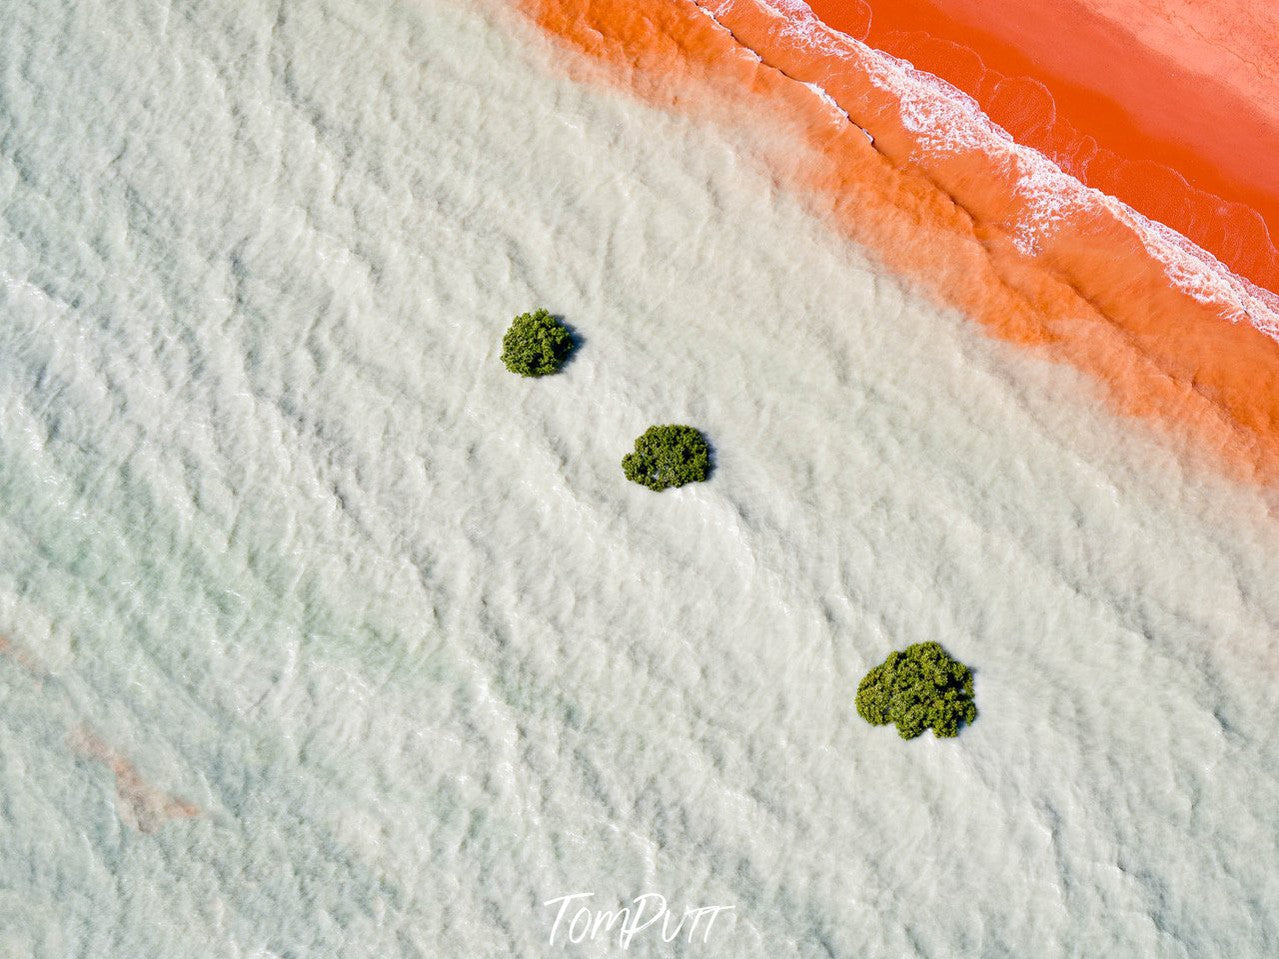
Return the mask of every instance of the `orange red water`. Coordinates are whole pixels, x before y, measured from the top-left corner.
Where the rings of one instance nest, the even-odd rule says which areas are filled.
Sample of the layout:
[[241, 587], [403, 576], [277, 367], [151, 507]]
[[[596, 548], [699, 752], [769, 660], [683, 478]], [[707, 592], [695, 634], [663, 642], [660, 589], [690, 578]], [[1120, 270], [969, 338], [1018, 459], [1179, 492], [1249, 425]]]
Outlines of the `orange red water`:
[[[810, 6], [825, 22], [943, 78], [977, 100], [985, 112], [1019, 141], [1048, 155], [1067, 172], [1173, 228], [1216, 256], [1235, 272], [1271, 290], [1279, 290], [1279, 256], [1272, 242], [1279, 224], [1279, 116], [1266, 110], [1279, 88], [1268, 69], [1227, 83], [1216, 76], [1226, 69], [1219, 46], [1198, 41], [1210, 22], [1231, 15], [1239, 26], [1229, 52], [1245, 61], [1267, 44], [1279, 47], [1279, 32], [1247, 30], [1238, 10], [1224, 10], [1221, 0], [1123, 0], [1098, 3], [1105, 15], [1081, 0], [931, 0], [812, 0]], [[1132, 24], [1168, 21], [1180, 27], [1142, 39], [1131, 35], [1123, 16]]]
[[[1122, 210], [1100, 202], [1067, 201], [1029, 244], [1021, 233], [1045, 200], [1027, 188], [1027, 163], [1013, 155], [996, 156], [979, 136], [968, 146], [954, 116], [919, 121], [929, 93], [880, 54], [810, 21], [778, 0], [520, 0], [533, 20], [575, 54], [574, 67], [658, 105], [758, 132], [758, 159], [890, 269], [982, 323], [991, 333], [1087, 371], [1122, 412], [1141, 416], [1211, 452], [1233, 475], [1272, 484], [1279, 480], [1279, 344], [1246, 322], [1228, 322], [1220, 303], [1202, 302], [1171, 282], [1166, 264], [1150, 254], [1149, 239]], [[809, 84], [819, 87], [848, 115], [842, 115]]]

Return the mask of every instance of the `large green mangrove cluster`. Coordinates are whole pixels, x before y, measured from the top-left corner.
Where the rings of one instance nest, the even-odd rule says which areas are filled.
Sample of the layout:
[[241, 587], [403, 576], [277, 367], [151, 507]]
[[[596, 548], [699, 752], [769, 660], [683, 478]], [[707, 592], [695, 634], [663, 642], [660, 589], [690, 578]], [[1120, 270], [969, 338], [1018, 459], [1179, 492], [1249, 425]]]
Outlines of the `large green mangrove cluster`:
[[922, 642], [891, 653], [883, 663], [873, 668], [860, 682], [856, 697], [857, 712], [872, 725], [895, 724], [901, 738], [912, 739], [931, 727], [936, 737], [958, 736], [960, 723], [971, 724], [978, 714], [973, 698], [973, 680], [970, 668], [950, 657], [937, 642]]
[[635, 440], [634, 451], [622, 458], [623, 471], [628, 479], [657, 491], [705, 480], [710, 470], [710, 449], [705, 439], [699, 431], [688, 425], [660, 425], [651, 427]]
[[572, 335], [566, 326], [543, 308], [516, 316], [503, 338], [502, 361], [511, 372], [528, 377], [537, 377], [552, 374], [558, 371], [572, 350]]

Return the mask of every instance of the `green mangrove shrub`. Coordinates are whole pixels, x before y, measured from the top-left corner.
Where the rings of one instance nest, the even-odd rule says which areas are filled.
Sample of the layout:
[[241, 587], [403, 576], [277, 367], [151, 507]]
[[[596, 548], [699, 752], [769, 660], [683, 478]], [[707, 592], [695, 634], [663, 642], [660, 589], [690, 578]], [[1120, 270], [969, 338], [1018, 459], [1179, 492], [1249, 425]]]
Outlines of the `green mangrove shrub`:
[[572, 350], [572, 337], [565, 325], [542, 308], [532, 313], [524, 313], [516, 316], [503, 338], [502, 361], [509, 371], [527, 377], [539, 377], [557, 372]]
[[938, 642], [924, 642], [890, 653], [885, 661], [868, 672], [859, 685], [856, 697], [856, 708], [861, 717], [873, 725], [895, 724], [902, 739], [912, 739], [931, 727], [937, 738], [958, 736], [959, 723], [971, 724], [978, 714], [973, 698], [973, 681], [970, 669], [948, 655]]
[[626, 478], [656, 491], [706, 480], [710, 467], [710, 449], [703, 435], [695, 428], [685, 425], [654, 425], [635, 440], [634, 451], [625, 455], [621, 461]]

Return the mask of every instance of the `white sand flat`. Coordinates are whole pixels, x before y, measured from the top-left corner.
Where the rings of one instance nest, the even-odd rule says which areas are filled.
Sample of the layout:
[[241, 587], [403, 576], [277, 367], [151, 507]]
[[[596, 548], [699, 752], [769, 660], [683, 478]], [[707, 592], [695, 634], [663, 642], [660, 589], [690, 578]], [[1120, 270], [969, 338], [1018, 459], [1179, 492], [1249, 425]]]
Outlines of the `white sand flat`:
[[[613, 955], [618, 944], [549, 948], [553, 897], [590, 890], [602, 909], [654, 890], [678, 905], [734, 905], [707, 941], [675, 947], [637, 935], [633, 956], [1265, 956], [1279, 940], [1279, 739], [1275, 739], [1279, 542], [1265, 499], [1182, 462], [1143, 426], [1116, 420], [1082, 377], [1013, 352], [883, 276], [756, 169], [742, 141], [567, 79], [550, 48], [511, 15], [457, 1], [155, 4], [19, 0], [1, 9], [0, 515], [0, 956], [95, 959]], [[856, 682], [891, 649], [928, 638], [974, 667], [980, 718], [956, 740], [901, 741], [853, 713]], [[695, 423], [716, 445], [711, 482], [657, 495], [623, 481], [619, 459], [653, 422]], [[585, 341], [562, 375], [533, 383], [506, 374], [497, 357], [511, 315], [539, 305], [565, 316]]]

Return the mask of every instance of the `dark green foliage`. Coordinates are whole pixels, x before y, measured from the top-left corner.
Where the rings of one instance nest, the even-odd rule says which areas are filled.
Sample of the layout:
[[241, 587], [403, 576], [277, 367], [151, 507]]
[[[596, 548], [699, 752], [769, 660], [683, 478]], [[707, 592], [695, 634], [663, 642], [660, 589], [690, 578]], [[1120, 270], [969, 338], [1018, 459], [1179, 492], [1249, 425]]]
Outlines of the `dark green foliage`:
[[662, 425], [651, 427], [635, 441], [635, 450], [623, 457], [622, 467], [628, 479], [657, 491], [705, 480], [710, 469], [710, 451], [707, 442], [697, 429], [684, 425]]
[[872, 669], [859, 684], [856, 699], [857, 712], [872, 725], [895, 723], [901, 738], [912, 739], [931, 727], [937, 738], [958, 736], [959, 723], [971, 724], [978, 714], [973, 699], [973, 681], [970, 669], [947, 655], [939, 643], [925, 641], [890, 654], [882, 664]]
[[572, 348], [572, 337], [567, 328], [543, 308], [531, 313], [517, 315], [503, 338], [502, 361], [511, 372], [530, 377], [541, 376], [557, 372]]

